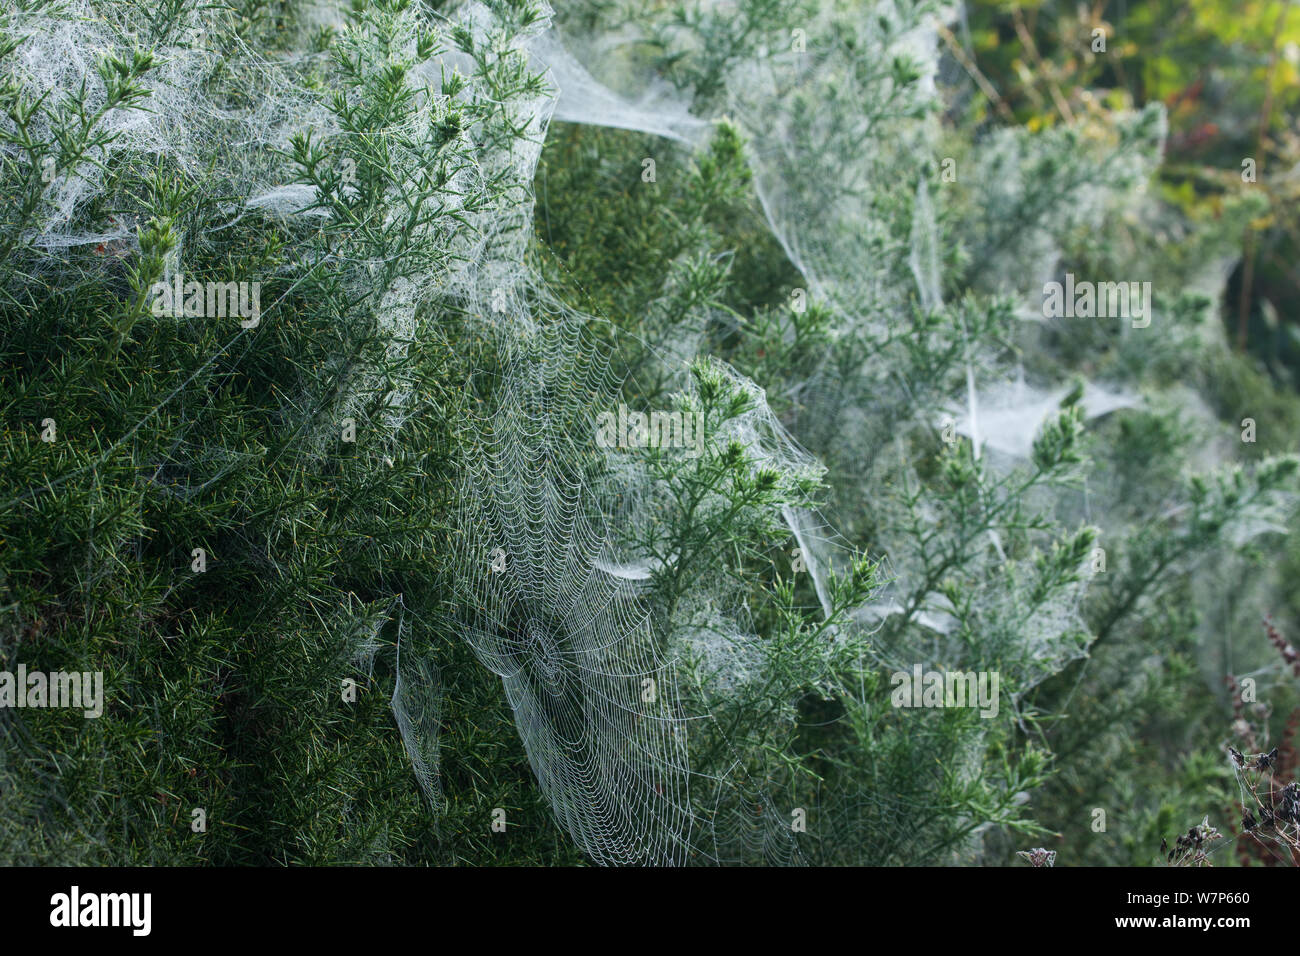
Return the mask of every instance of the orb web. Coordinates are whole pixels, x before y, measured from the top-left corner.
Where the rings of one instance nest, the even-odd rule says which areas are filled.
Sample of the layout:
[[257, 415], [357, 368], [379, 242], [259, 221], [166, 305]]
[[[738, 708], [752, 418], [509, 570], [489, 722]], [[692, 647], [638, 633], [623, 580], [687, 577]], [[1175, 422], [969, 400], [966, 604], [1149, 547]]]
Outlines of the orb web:
[[461, 614], [454, 626], [485, 666], [500, 676], [532, 769], [559, 823], [596, 862], [670, 864], [684, 861], [691, 827], [685, 721], [681, 716], [672, 661], [662, 652], [636, 579], [614, 574], [607, 514], [616, 502], [597, 444], [593, 409], [609, 403], [614, 383], [588, 334], [566, 324], [511, 339], [492, 410], [478, 422], [479, 441], [459, 495], [463, 509], [457, 526], [464, 546], [456, 558]]

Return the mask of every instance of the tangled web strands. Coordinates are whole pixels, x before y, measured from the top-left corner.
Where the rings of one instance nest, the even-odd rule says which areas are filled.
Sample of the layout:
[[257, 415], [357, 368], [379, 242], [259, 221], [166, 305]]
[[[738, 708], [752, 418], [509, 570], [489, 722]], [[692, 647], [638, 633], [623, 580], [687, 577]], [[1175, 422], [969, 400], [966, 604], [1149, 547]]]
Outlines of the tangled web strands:
[[443, 805], [438, 744], [443, 697], [439, 668], [431, 655], [415, 656], [406, 649], [404, 640], [406, 623], [403, 619], [399, 626], [397, 672], [391, 705], [406, 750], [411, 759], [418, 784], [435, 812], [440, 812]]
[[[651, 133], [689, 142], [701, 140], [700, 120], [726, 116], [745, 131], [755, 188], [775, 237], [809, 284], [809, 294], [831, 305], [846, 322], [878, 322], [905, 302], [911, 287], [906, 264], [908, 244], [882, 202], [898, 188], [898, 170], [917, 167], [917, 157], [931, 156], [936, 125], [921, 118], [939, 103], [934, 78], [939, 67], [935, 20], [950, 19], [953, 11], [936, 3], [884, 0], [848, 15], [835, 4], [820, 3], [793, 22], [773, 26], [777, 41], [733, 63], [711, 63], [716, 54], [691, 28], [667, 28], [654, 37], [651, 18], [639, 18], [625, 46], [666, 40], [670, 55], [699, 59], [701, 72], [721, 71], [724, 91], [707, 102], [690, 103], [686, 95], [654, 97], [655, 110], [622, 99], [600, 84], [553, 38], [533, 49], [552, 70], [561, 91], [559, 118]], [[565, 42], [605, 62], [602, 76], [636, 68], [625, 59], [599, 55], [594, 39], [569, 30]], [[720, 4], [698, 4], [706, 18], [725, 18]], [[636, 85], [655, 91], [664, 81], [648, 74]]]
[[553, 31], [547, 31], [534, 38], [529, 46], [537, 69], [548, 69], [559, 93], [553, 118], [573, 123], [595, 123], [609, 127], [649, 133], [692, 145], [700, 145], [707, 137], [712, 124], [693, 116], [674, 94], [660, 85], [650, 89], [635, 103], [599, 84], [573, 55], [568, 52]]
[[[30, 101], [40, 101], [45, 108], [34, 113], [29, 133], [34, 141], [50, 144], [44, 159], [49, 182], [26, 238], [37, 248], [52, 251], [51, 264], [70, 247], [117, 240], [135, 244], [135, 227], [125, 218], [86, 223], [81, 215], [104, 186], [114, 160], [140, 154], [158, 157], [197, 179], [201, 175], [216, 196], [268, 197], [258, 205], [275, 206], [276, 189], [292, 195], [283, 153], [294, 131], [331, 129], [329, 113], [301, 80], [300, 72], [310, 66], [310, 56], [268, 61], [247, 47], [231, 28], [229, 11], [199, 4], [185, 9], [153, 49], [154, 63], [142, 79], [149, 92], [144, 108], [120, 106], [103, 113], [91, 129], [97, 140], [83, 161], [72, 168], [60, 167], [48, 117], [71, 114], [83, 106], [87, 116], [97, 116], [107, 103], [107, 88], [97, 65], [100, 54], [129, 59], [141, 33], [148, 33], [131, 5], [59, 0], [36, 9], [0, 10], [0, 27], [19, 41], [8, 74]], [[225, 143], [214, 166], [209, 164], [212, 142]], [[303, 206], [311, 199], [301, 196], [289, 206]], [[233, 204], [224, 203], [225, 211], [239, 215]]]
[[[932, 155], [933, 124], [917, 121], [935, 103], [936, 37], [924, 5], [887, 2], [874, 5], [872, 12], [847, 20], [828, 10], [811, 22], [806, 51], [787, 50], [740, 65], [728, 87], [728, 109], [752, 136], [751, 157], [756, 189], [774, 233], [810, 285], [810, 294], [825, 301], [849, 323], [876, 325], [900, 313], [910, 291], [910, 277], [903, 265], [908, 253], [907, 235], [882, 207], [882, 199], [898, 188], [898, 170], [916, 168], [916, 158]], [[919, 72], [920, 80], [906, 85], [890, 67], [897, 62]]]

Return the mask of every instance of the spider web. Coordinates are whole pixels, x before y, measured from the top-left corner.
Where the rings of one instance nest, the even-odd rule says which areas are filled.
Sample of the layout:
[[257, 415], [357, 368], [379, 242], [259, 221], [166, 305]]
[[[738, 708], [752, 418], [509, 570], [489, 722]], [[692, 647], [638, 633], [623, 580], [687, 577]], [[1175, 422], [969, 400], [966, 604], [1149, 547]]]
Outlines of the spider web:
[[613, 558], [606, 515], [615, 497], [592, 439], [597, 432], [592, 409], [609, 403], [615, 384], [589, 337], [573, 326], [556, 326], [511, 341], [493, 410], [478, 425], [479, 445], [459, 493], [463, 508], [458, 524], [464, 546], [454, 558], [460, 587], [457, 629], [485, 666], [500, 675], [533, 771], [559, 822], [591, 858], [602, 863], [681, 863], [685, 858], [691, 825], [686, 725], [680, 711], [673, 664], [658, 647], [648, 608], [638, 595], [638, 583], [605, 570]]

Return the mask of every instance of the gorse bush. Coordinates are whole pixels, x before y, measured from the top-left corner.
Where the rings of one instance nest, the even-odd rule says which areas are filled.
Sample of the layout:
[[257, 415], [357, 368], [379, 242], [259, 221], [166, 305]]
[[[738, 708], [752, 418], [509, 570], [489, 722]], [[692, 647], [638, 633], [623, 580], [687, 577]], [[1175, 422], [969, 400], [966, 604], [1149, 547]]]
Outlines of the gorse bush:
[[[100, 716], [34, 698], [0, 707], [0, 859], [7, 863], [424, 864], [1009, 862], [1022, 847], [1056, 838], [1062, 862], [1164, 862], [1158, 843], [1229, 805], [1225, 675], [1250, 669], [1209, 637], [1269, 610], [1288, 627], [1300, 611], [1259, 559], [1293, 520], [1295, 401], [1226, 349], [1201, 275], [1229, 234], [1185, 224], [1146, 192], [1165, 137], [1163, 111], [1093, 112], [1045, 132], [970, 124], [950, 104], [970, 93], [939, 47], [952, 11], [934, 3], [765, 0], [630, 9], [580, 2], [556, 14], [536, 0], [166, 3], [19, 0], [0, 18], [0, 398], [5, 420], [0, 491], [0, 672], [103, 675]], [[1047, 316], [1041, 297], [1066, 279], [1098, 284], [1097, 310]], [[1116, 284], [1153, 290], [1114, 313], [1100, 307]], [[1162, 256], [1150, 235], [1181, 228], [1184, 256]]]

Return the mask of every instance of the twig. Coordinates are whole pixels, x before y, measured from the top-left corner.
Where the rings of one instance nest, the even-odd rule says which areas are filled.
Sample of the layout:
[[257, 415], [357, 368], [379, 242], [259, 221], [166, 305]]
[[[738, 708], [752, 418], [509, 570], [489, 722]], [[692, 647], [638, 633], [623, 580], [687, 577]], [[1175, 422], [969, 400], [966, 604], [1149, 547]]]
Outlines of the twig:
[[1021, 10], [1017, 7], [1013, 12], [1014, 27], [1022, 44], [1036, 63], [1057, 109], [1066, 123], [1073, 124], [1074, 116], [1058, 85], [1051, 76], [1048, 66], [1041, 55], [1032, 36], [1026, 28]]
[[952, 33], [946, 26], [938, 25], [938, 31], [952, 55], [962, 65], [984, 94], [994, 105], [1001, 116], [1009, 122], [1015, 123], [1014, 115], [1006, 103], [974, 62], [961, 47]]

